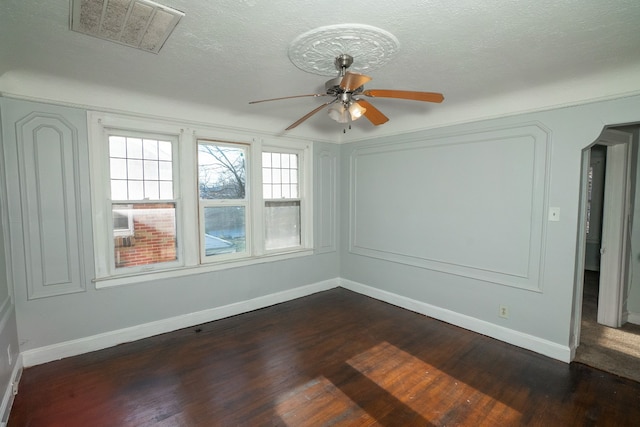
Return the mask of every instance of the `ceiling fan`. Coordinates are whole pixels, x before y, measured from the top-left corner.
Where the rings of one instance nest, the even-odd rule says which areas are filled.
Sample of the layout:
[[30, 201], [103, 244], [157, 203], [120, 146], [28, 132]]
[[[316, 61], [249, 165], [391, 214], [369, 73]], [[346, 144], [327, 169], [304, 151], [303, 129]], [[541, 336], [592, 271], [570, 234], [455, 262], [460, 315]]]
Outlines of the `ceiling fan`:
[[300, 95], [252, 101], [249, 104], [304, 97], [316, 97], [327, 96], [335, 98], [314, 109], [289, 126], [286, 130], [293, 129], [324, 108], [330, 105], [328, 112], [330, 117], [340, 123], [346, 123], [356, 120], [362, 116], [366, 117], [372, 124], [377, 126], [386, 123], [389, 119], [369, 102], [358, 97], [360, 96], [402, 99], [437, 103], [444, 101], [442, 93], [380, 89], [364, 90], [364, 84], [372, 80], [370, 76], [346, 70], [353, 64], [353, 57], [347, 54], [342, 54], [335, 58], [335, 66], [339, 73], [338, 77], [328, 80], [325, 84], [326, 93]]

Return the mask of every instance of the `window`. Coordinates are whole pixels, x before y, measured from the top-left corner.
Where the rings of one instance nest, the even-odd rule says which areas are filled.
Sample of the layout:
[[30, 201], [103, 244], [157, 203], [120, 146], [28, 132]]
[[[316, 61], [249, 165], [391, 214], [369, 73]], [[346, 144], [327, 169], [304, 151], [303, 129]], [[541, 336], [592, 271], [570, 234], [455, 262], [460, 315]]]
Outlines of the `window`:
[[111, 212], [113, 228], [113, 256], [112, 267], [118, 269], [177, 261], [176, 238], [176, 202], [173, 196], [173, 150], [171, 141], [115, 133], [108, 135]]
[[247, 146], [238, 144], [234, 145], [208, 141], [198, 141], [198, 186], [200, 213], [202, 259], [206, 262], [218, 260], [222, 258], [230, 258], [244, 256], [247, 252], [247, 213], [249, 209], [249, 202], [247, 196]]
[[112, 209], [113, 222], [113, 226], [114, 236], [117, 237], [117, 236], [124, 237], [132, 236], [134, 231], [133, 226], [133, 218], [131, 214], [133, 206], [131, 205], [124, 205], [122, 209]]
[[262, 155], [262, 173], [265, 225], [265, 247], [267, 251], [301, 246], [301, 202], [299, 190], [299, 166], [297, 153], [264, 151]]
[[94, 250], [97, 288], [161, 278], [174, 277], [312, 254], [311, 143], [276, 139], [265, 141], [245, 134], [163, 120], [143, 119], [90, 111], [89, 116]]

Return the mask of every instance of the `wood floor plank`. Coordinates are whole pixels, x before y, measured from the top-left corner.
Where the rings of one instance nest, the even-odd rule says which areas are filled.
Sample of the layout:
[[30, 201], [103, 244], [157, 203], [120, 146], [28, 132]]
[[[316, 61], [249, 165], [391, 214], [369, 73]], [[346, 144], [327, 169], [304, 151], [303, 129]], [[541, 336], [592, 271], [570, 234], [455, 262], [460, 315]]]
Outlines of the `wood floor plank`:
[[613, 426], [637, 425], [640, 415], [640, 384], [579, 364], [569, 365], [339, 288], [268, 308], [123, 345], [26, 369], [9, 420], [8, 426], [302, 426], [436, 426], [452, 425], [487, 426], [531, 425], [536, 426], [584, 425]]

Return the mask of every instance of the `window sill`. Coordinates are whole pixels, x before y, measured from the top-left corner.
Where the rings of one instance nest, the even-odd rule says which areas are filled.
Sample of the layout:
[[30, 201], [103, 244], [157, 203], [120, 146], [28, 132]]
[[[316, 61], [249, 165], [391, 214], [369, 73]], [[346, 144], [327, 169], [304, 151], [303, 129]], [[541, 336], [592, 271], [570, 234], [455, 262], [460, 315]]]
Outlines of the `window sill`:
[[117, 275], [93, 279], [96, 289], [100, 289], [164, 279], [181, 277], [253, 265], [277, 261], [312, 255], [314, 253], [313, 249], [304, 249], [293, 252], [275, 254], [216, 263], [204, 264], [152, 271], [148, 271], [126, 275]]

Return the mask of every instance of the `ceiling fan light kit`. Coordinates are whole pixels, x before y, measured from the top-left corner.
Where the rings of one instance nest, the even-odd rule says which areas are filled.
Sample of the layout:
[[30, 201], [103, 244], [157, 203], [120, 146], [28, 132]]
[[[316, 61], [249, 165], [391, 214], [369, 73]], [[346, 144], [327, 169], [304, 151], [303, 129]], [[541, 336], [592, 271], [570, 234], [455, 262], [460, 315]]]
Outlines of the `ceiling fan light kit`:
[[[319, 28], [305, 33], [294, 40], [289, 50], [289, 57], [293, 64], [304, 71], [327, 76], [327, 56], [334, 56], [332, 76], [338, 71], [338, 76], [325, 82], [325, 94], [298, 95], [253, 101], [250, 104], [295, 98], [328, 96], [334, 98], [311, 111], [284, 130], [291, 130], [321, 110], [328, 106], [327, 112], [330, 118], [341, 124], [349, 123], [363, 116], [376, 126], [386, 123], [389, 119], [370, 103], [358, 96], [391, 98], [440, 103], [445, 98], [439, 93], [381, 89], [365, 90], [364, 85], [373, 79], [369, 76], [358, 72], [348, 70], [352, 65], [359, 70], [370, 70], [387, 63], [397, 52], [399, 44], [393, 35], [383, 30], [369, 26], [357, 24], [346, 24]], [[358, 53], [357, 68], [354, 64], [353, 51]]]

